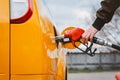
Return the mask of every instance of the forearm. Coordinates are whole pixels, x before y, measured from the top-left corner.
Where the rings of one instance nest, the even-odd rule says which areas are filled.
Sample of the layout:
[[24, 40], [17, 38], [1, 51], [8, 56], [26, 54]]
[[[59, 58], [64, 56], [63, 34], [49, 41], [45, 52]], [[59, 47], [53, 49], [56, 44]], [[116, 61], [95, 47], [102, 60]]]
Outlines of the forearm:
[[98, 10], [96, 15], [97, 17], [93, 24], [93, 28], [94, 27], [98, 30], [100, 30], [104, 25], [104, 24], [109, 22], [112, 18], [115, 11], [120, 5], [120, 0], [105, 0], [101, 2], [101, 8]]

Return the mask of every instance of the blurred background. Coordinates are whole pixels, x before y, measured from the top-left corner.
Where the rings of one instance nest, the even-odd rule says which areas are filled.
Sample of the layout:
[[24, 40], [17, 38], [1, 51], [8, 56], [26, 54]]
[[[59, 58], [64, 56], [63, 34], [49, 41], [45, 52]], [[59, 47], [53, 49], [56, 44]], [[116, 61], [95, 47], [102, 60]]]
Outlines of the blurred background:
[[[47, 7], [52, 18], [52, 20], [59, 32], [61, 32], [65, 27], [72, 26], [81, 27], [85, 29], [87, 29], [94, 21], [96, 17], [96, 11], [100, 8], [100, 4], [101, 0], [43, 0], [46, 7]], [[79, 49], [69, 50], [67, 48], [68, 53], [68, 57], [67, 60], [69, 71], [70, 73], [83, 72], [87, 72], [87, 73], [92, 71], [94, 72], [108, 71], [112, 71], [110, 74], [108, 73], [102, 74], [104, 75], [106, 74], [106, 77], [104, 77], [104, 80], [114, 80], [114, 76], [116, 72], [113, 72], [117, 70], [119, 73], [120, 69], [120, 52], [114, 49], [108, 47], [96, 45], [95, 44], [93, 48], [96, 48], [97, 46], [97, 54], [93, 57], [91, 57], [85, 54], [81, 54], [83, 53], [78, 50]], [[96, 34], [96, 36], [102, 39], [108, 40], [109, 41], [115, 44], [120, 45], [120, 7], [115, 13], [113, 18], [112, 21], [104, 26], [101, 31]], [[83, 77], [81, 80], [89, 80], [87, 79]], [[107, 76], [111, 78], [110, 79], [106, 78]], [[79, 74], [82, 75], [84, 76], [84, 74]], [[98, 75], [100, 78], [101, 73], [100, 75]], [[71, 74], [69, 75], [73, 75], [75, 74]], [[70, 80], [72, 80], [71, 78], [70, 76]], [[75, 80], [74, 77], [73, 79]], [[79, 80], [79, 78], [77, 79]], [[99, 80], [98, 78], [97, 80]]]

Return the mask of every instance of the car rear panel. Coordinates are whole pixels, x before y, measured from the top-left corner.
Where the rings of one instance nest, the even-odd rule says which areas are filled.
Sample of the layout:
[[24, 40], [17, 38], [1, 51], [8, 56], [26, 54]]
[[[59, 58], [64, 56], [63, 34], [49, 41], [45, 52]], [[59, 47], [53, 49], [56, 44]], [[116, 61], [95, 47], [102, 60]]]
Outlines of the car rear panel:
[[4, 0], [0, 2], [0, 80], [9, 80], [9, 19], [10, 21], [9, 14], [9, 0]]

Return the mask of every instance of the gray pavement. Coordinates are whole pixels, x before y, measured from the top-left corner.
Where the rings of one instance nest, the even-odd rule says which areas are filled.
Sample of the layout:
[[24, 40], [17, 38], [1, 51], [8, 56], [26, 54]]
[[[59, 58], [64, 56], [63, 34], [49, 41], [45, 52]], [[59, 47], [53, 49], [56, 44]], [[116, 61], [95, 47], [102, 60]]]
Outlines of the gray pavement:
[[85, 73], [69, 73], [68, 76], [68, 80], [115, 80], [115, 74], [118, 72], [116, 71], [112, 72], [99, 72]]

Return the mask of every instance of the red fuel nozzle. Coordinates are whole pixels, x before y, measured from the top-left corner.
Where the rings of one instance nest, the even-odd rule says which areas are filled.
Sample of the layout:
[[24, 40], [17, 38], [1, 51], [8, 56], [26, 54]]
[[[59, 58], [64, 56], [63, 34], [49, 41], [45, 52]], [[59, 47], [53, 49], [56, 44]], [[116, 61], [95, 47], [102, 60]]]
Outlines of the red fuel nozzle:
[[71, 38], [73, 45], [75, 42], [75, 41], [79, 40], [82, 36], [82, 35], [84, 32], [85, 31], [81, 28], [76, 28], [72, 30], [68, 33], [65, 33], [64, 36], [66, 38]]

